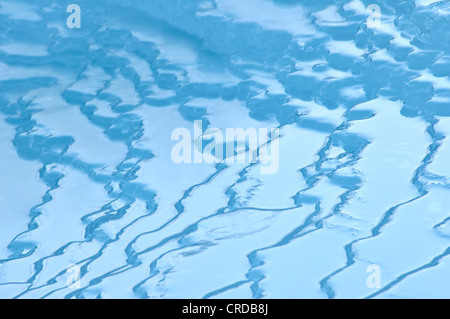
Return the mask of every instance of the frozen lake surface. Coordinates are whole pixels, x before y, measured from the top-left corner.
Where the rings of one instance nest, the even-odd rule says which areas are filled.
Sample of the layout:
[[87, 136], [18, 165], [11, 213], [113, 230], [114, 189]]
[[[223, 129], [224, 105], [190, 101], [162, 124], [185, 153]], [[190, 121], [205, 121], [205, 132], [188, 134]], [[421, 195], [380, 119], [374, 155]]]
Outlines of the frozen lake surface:
[[[45, 0], [0, 0], [0, 298], [450, 298], [450, 1], [423, 0], [96, 0], [74, 0], [81, 9], [81, 28], [67, 28], [69, 2]], [[279, 129], [279, 138], [270, 140], [279, 147], [279, 169], [273, 174], [261, 174], [261, 163], [175, 163], [172, 155], [174, 130], [184, 128], [192, 132], [196, 121], [202, 123], [201, 132], [213, 127], [224, 133], [227, 128]], [[374, 3], [381, 10], [379, 17], [367, 8]], [[203, 150], [193, 141], [192, 157]]]

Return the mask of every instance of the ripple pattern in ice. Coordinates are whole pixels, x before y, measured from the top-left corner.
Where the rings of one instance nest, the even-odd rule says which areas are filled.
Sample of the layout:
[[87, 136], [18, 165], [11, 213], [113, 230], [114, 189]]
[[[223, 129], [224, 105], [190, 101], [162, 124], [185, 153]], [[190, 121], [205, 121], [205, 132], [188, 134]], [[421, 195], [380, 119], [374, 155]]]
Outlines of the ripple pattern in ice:
[[[75, 0], [81, 9], [81, 29], [66, 28], [68, 1], [0, 0], [0, 298], [450, 298], [450, 63], [450, 2], [427, 0], [244, 0]], [[262, 175], [258, 164], [175, 164], [171, 158], [173, 129], [191, 127], [200, 119], [206, 128], [280, 128], [278, 173]], [[375, 3], [381, 10], [380, 28], [369, 28], [367, 7]], [[371, 282], [371, 269], [380, 270], [380, 282]]]

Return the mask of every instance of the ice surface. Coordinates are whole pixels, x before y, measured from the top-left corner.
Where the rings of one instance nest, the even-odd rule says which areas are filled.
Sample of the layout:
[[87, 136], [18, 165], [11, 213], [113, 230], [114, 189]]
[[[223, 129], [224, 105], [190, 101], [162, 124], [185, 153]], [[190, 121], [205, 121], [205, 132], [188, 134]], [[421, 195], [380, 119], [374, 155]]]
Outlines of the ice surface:
[[[77, 0], [82, 10], [82, 29], [67, 29], [65, 4], [51, 0], [25, 1], [1, 1], [0, 7], [0, 298], [449, 298], [450, 210], [449, 204], [450, 170], [450, 32], [448, 0], [380, 1], [381, 28], [371, 28], [366, 24], [370, 14], [364, 1], [200, 0]], [[279, 129], [280, 135], [269, 142], [279, 145], [279, 168], [275, 174], [261, 174], [262, 163], [175, 163], [172, 159], [172, 131], [183, 128], [193, 133], [199, 120], [203, 130], [210, 128]], [[381, 269], [380, 287], [367, 285], [369, 265]], [[71, 271], [80, 269], [80, 282], [72, 286]], [[192, 156], [202, 155], [198, 144], [192, 148]]]

